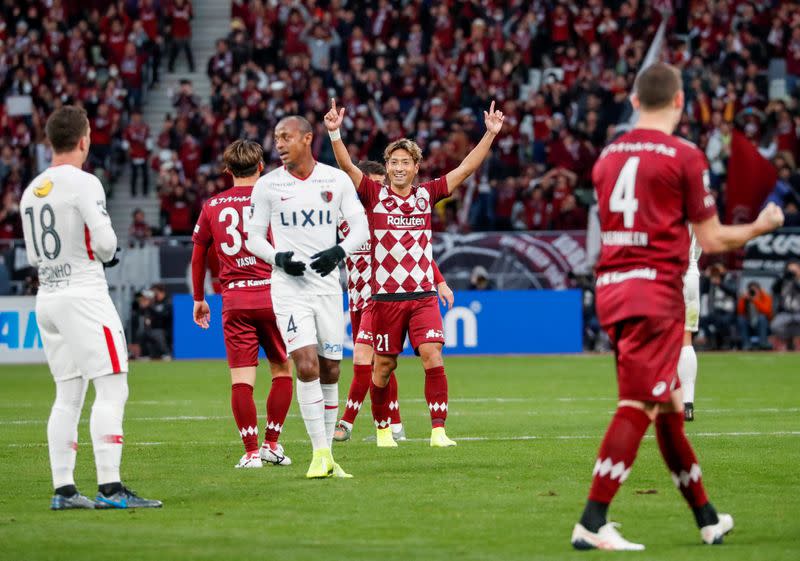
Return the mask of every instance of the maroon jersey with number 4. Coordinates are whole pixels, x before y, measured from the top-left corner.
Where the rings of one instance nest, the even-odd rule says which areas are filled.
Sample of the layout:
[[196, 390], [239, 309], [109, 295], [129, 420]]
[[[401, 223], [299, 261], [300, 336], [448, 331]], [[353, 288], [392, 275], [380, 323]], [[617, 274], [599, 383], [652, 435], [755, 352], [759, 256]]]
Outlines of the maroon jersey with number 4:
[[223, 306], [224, 310], [271, 308], [272, 304], [269, 289], [272, 269], [270, 265], [248, 252], [245, 246], [246, 235], [244, 221], [250, 216], [247, 212], [251, 204], [252, 186], [235, 186], [209, 199], [204, 204], [193, 234], [193, 242], [207, 247], [213, 244], [218, 256], [220, 268], [219, 277], [222, 288]]
[[701, 222], [716, 214], [715, 200], [708, 188], [708, 167], [704, 154], [695, 145], [682, 139], [649, 129], [634, 129], [607, 146], [602, 152], [593, 169], [593, 180], [596, 190], [601, 231], [601, 250], [597, 268], [596, 300], [598, 316], [602, 325], [609, 325], [630, 317], [671, 317], [682, 321], [685, 313], [682, 292], [682, 277], [687, 268], [690, 242], [687, 222]]

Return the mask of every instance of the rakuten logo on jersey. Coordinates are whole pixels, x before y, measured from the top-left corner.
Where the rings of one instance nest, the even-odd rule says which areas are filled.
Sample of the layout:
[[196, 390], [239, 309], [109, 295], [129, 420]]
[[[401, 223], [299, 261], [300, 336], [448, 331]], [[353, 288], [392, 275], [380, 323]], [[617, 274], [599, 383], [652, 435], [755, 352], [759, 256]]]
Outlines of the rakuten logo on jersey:
[[410, 216], [388, 215], [387, 220], [388, 225], [395, 228], [409, 228], [407, 229], [424, 227], [426, 225], [426, 221], [425, 217], [419, 216]]

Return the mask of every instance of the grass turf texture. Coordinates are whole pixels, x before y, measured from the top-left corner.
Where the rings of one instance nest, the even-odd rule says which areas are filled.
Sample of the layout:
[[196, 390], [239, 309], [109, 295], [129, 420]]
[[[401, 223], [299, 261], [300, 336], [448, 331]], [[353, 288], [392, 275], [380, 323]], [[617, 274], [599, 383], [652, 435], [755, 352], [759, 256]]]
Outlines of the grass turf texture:
[[[450, 387], [448, 434], [460, 443], [456, 449], [429, 448], [430, 419], [423, 399], [423, 373], [418, 360], [403, 359], [398, 372], [401, 408], [410, 441], [385, 451], [361, 440], [373, 431], [368, 403], [360, 411], [352, 441], [334, 445], [335, 457], [356, 479], [308, 481], [303, 476], [312, 455], [295, 402], [282, 436], [293, 467], [234, 470], [242, 449], [229, 408], [229, 380], [224, 362], [134, 363], [125, 424], [124, 482], [145, 496], [164, 500], [163, 510], [49, 512], [51, 485], [46, 443], [46, 422], [55, 388], [45, 367], [0, 367], [0, 559], [198, 559], [217, 560], [262, 556], [267, 559], [364, 560], [584, 559], [608, 554], [572, 552], [568, 538], [584, 504], [597, 449], [615, 403], [613, 363], [609, 356], [446, 358]], [[692, 517], [660, 459], [651, 427], [633, 470], [609, 512], [627, 538], [647, 544], [647, 552], [627, 555], [650, 560], [796, 560], [800, 546], [800, 418], [797, 397], [799, 356], [772, 354], [705, 355], [700, 360], [696, 421], [687, 427], [700, 459], [712, 503], [735, 516], [736, 528], [722, 547], [702, 547]], [[87, 417], [93, 396], [90, 390], [82, 419], [76, 479], [80, 490], [91, 497], [97, 492]], [[266, 369], [255, 390], [263, 429]], [[345, 362], [339, 396], [345, 400], [352, 369]]]

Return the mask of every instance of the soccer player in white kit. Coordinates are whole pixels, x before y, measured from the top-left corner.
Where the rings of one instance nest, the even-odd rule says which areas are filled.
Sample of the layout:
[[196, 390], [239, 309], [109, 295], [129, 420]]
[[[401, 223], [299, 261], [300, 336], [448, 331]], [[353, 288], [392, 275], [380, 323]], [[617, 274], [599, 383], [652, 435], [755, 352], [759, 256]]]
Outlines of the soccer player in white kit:
[[691, 239], [689, 261], [689, 265], [683, 279], [683, 293], [686, 311], [685, 329], [683, 343], [678, 364], [678, 375], [683, 390], [684, 412], [685, 421], [694, 421], [694, 410], [693, 405], [698, 365], [695, 351], [692, 340], [693, 334], [697, 332], [699, 328], [700, 297], [699, 280], [700, 276], [698, 264], [702, 249], [697, 242], [695, 235], [691, 232]]
[[[29, 263], [38, 268], [39, 290], [36, 299], [37, 321], [43, 346], [56, 386], [56, 396], [47, 425], [48, 445], [55, 493], [51, 502], [51, 509], [160, 507], [162, 502], [140, 498], [121, 483], [120, 470], [123, 439], [122, 423], [127, 395], [127, 349], [121, 322], [109, 295], [103, 266], [116, 264], [117, 239], [106, 209], [105, 194], [99, 179], [80, 170], [88, 155], [90, 143], [90, 127], [85, 111], [75, 106], [65, 106], [53, 112], [46, 124], [46, 133], [54, 152], [52, 166], [32, 180], [21, 199], [25, 245]], [[77, 449], [78, 423], [89, 381], [93, 381], [96, 395], [89, 420], [98, 480], [98, 493], [94, 502], [77, 491], [73, 475]]]
[[[349, 177], [342, 170], [314, 161], [311, 149], [313, 137], [311, 125], [303, 117], [292, 116], [281, 119], [274, 131], [276, 148], [284, 165], [261, 177], [254, 186], [251, 197], [252, 204], [245, 228], [247, 233], [246, 248], [254, 255], [273, 265], [272, 290], [273, 305], [279, 328], [297, 368], [297, 397], [303, 419], [312, 444], [313, 458], [307, 473], [307, 478], [350, 477], [334, 461], [331, 450], [335, 425], [338, 417], [338, 383], [344, 336], [343, 294], [338, 275], [332, 274], [345, 256], [357, 250], [369, 237], [367, 218]], [[350, 234], [337, 246], [337, 227], [342, 219], [350, 224]], [[265, 238], [268, 226], [272, 232], [274, 246]]]

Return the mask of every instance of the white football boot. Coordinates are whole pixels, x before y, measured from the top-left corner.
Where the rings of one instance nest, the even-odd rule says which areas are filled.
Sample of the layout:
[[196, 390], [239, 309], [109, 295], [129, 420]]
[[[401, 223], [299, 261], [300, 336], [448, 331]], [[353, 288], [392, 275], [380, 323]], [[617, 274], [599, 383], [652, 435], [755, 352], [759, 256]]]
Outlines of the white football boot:
[[262, 468], [263, 466], [261, 459], [258, 452], [252, 453], [245, 453], [242, 457], [239, 462], [234, 468]]
[[575, 525], [571, 539], [571, 543], [575, 549], [582, 550], [598, 549], [616, 551], [641, 551], [645, 549], [645, 545], [630, 542], [623, 538], [618, 531], [619, 524], [611, 522], [609, 522], [604, 525], [595, 533], [589, 531], [579, 523]]
[[279, 466], [287, 466], [292, 464], [291, 458], [285, 454], [282, 445], [278, 443], [274, 449], [265, 443], [260, 449], [260, 459], [265, 462]]
[[713, 525], [704, 526], [700, 531], [702, 540], [705, 544], [712, 545], [723, 544], [723, 537], [733, 529], [734, 523], [732, 515], [719, 513], [718, 516], [718, 523]]

